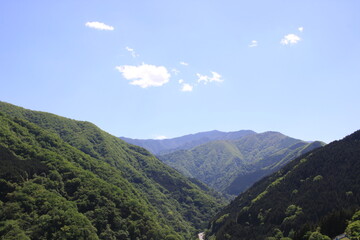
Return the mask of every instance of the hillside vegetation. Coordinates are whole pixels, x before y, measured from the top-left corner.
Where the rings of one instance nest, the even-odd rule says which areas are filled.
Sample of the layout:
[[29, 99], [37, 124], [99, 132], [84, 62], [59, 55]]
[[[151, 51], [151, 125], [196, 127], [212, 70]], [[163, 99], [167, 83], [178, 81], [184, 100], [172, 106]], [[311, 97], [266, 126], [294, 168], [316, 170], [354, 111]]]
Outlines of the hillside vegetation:
[[197, 232], [204, 228], [208, 220], [219, 209], [222, 199], [198, 181], [191, 181], [164, 164], [144, 149], [127, 143], [101, 130], [91, 123], [72, 120], [47, 113], [31, 111], [5, 103], [0, 102], [0, 234], [3, 239], [151, 239], [194, 239]]
[[314, 142], [310, 143], [295, 139], [276, 132], [266, 132], [259, 134], [251, 134], [243, 136], [239, 139], [230, 141], [223, 140], [209, 142], [205, 144], [195, 147], [189, 150], [181, 150], [171, 153], [158, 156], [162, 161], [178, 170], [187, 176], [195, 178], [226, 194], [236, 195], [248, 188], [256, 181], [278, 169], [302, 154], [324, 145], [322, 142]]
[[360, 233], [360, 214], [356, 212], [360, 206], [360, 130], [341, 140], [333, 142], [321, 148], [316, 149], [294, 160], [275, 173], [263, 179], [238, 197], [229, 205], [225, 208], [211, 221], [207, 235], [208, 240], [238, 239], [299, 240], [305, 240], [322, 239], [327, 240], [345, 232], [354, 239], [359, 239]]

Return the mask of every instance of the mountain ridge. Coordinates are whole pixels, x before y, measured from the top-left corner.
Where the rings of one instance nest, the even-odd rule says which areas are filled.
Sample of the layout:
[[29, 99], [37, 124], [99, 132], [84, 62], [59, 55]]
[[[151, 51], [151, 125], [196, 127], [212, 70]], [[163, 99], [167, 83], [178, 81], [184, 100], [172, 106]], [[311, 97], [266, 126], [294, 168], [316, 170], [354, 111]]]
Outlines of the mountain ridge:
[[216, 130], [201, 132], [168, 139], [156, 140], [158, 139], [135, 139], [124, 137], [119, 137], [129, 143], [143, 147], [151, 152], [156, 155], [164, 154], [178, 150], [190, 149], [194, 147], [211, 141], [220, 140], [231, 140], [238, 139], [244, 136], [248, 135], [255, 134], [255, 132], [251, 130], [243, 130], [228, 132], [224, 132]]
[[[79, 229], [83, 228], [88, 234], [86, 239], [111, 239], [115, 237], [121, 239], [194, 239], [196, 233], [205, 227], [208, 219], [223, 202], [220, 196], [201, 183], [186, 178], [175, 170], [165, 165], [145, 149], [127, 143], [103, 131], [90, 122], [77, 121], [44, 112], [32, 111], [6, 103], [0, 102], [0, 163], [1, 192], [0, 197], [0, 235], [12, 235], [23, 236], [25, 231], [35, 239], [44, 238], [44, 234], [54, 234], [60, 238], [66, 229], [75, 237], [65, 239], [80, 239], [83, 233], [76, 230], [76, 222], [80, 220]], [[43, 199], [56, 207], [54, 216], [46, 205], [31, 201], [31, 199]], [[54, 228], [51, 218], [61, 216], [64, 222]], [[50, 227], [39, 232], [40, 223]], [[64, 208], [71, 210], [68, 215], [61, 215]], [[24, 200], [17, 198], [24, 195]], [[29, 228], [29, 221], [34, 227]], [[64, 225], [68, 220], [68, 228]], [[22, 219], [28, 219], [25, 223]]]
[[[282, 239], [296, 240], [311, 239], [329, 239], [345, 232], [352, 234], [349, 229], [348, 222], [355, 213], [360, 207], [360, 179], [359, 175], [360, 167], [360, 130], [342, 139], [333, 142], [302, 155], [287, 164], [278, 171], [260, 180], [246, 191], [238, 196], [227, 206], [214, 217], [209, 225], [209, 229], [206, 235], [208, 240], [263, 239], [273, 240]], [[354, 232], [358, 235], [359, 231], [354, 228]]]
[[[156, 156], [162, 161], [178, 170], [187, 176], [196, 178], [223, 193], [232, 195], [236, 195], [264, 176], [274, 171], [301, 154], [321, 146], [325, 143], [319, 142], [308, 143], [298, 139], [292, 138], [278, 132], [271, 131], [262, 133], [246, 135], [236, 140], [221, 140], [213, 141], [200, 145], [188, 150], [181, 150], [170, 153]], [[253, 176], [246, 180], [248, 175]]]

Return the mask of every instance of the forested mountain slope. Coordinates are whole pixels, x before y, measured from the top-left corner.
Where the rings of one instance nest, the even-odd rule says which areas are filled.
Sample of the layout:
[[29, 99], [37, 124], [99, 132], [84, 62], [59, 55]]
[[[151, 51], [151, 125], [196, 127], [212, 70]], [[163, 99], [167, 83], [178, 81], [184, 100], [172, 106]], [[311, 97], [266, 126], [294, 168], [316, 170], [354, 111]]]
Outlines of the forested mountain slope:
[[[333, 142], [321, 148], [316, 149], [294, 160], [277, 172], [263, 179], [238, 197], [229, 205], [225, 208], [211, 221], [207, 239], [215, 239], [219, 240], [228, 239], [267, 239], [271, 240], [278, 239], [292, 239], [296, 240], [311, 239], [328, 239], [344, 232], [347, 225], [347, 220], [351, 219], [356, 210], [360, 208], [360, 130], [341, 140]], [[358, 214], [352, 218], [354, 222], [349, 226], [347, 231], [355, 230], [360, 235], [360, 219]]]
[[194, 134], [191, 134], [175, 138], [169, 139], [158, 140], [154, 139], [134, 139], [123, 137], [120, 138], [124, 140], [129, 143], [143, 147], [151, 152], [156, 155], [159, 155], [172, 152], [179, 150], [189, 149], [211, 141], [220, 140], [237, 140], [244, 136], [255, 134], [255, 132], [250, 130], [243, 130], [232, 132], [223, 132], [215, 130], [214, 131], [202, 132]]
[[188, 150], [182, 150], [171, 153], [158, 156], [162, 161], [178, 170], [187, 176], [195, 178], [224, 193], [229, 194], [236, 195], [243, 191], [262, 177], [275, 171], [285, 164], [302, 154], [324, 145], [323, 143], [319, 142], [310, 143], [289, 137], [277, 132], [266, 132], [259, 134], [253, 134], [245, 136], [235, 141], [213, 141]]
[[72, 120], [47, 113], [31, 111], [0, 101], [0, 235], [7, 239], [170, 239], [195, 239], [195, 233], [206, 226], [206, 222], [219, 208], [222, 200], [205, 186], [186, 178], [160, 161], [144, 149], [127, 143], [101, 130], [91, 123]]

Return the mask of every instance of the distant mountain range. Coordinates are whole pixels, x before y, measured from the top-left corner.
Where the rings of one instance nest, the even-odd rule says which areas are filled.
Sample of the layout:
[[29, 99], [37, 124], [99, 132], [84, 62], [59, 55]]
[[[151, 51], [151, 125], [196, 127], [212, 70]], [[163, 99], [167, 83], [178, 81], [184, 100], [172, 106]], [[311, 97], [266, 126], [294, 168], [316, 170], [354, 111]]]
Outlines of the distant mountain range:
[[144, 148], [156, 155], [166, 154], [172, 152], [179, 150], [191, 149], [192, 148], [211, 141], [220, 140], [235, 140], [247, 135], [256, 134], [254, 131], [248, 130], [244, 130], [232, 132], [223, 132], [215, 130], [214, 131], [202, 132], [194, 134], [191, 134], [175, 138], [169, 139], [158, 140], [152, 139], [136, 139], [121, 137], [120, 138], [127, 142]]
[[[215, 131], [185, 136], [158, 147], [158, 158], [145, 149], [126, 142], [101, 130], [92, 123], [72, 120], [49, 113], [32, 111], [0, 101], [0, 239], [139, 239], [196, 240], [198, 233], [204, 231], [206, 240], [318, 240], [328, 240], [344, 233], [351, 239], [360, 239], [360, 130], [338, 141], [325, 145], [321, 142], [307, 142], [289, 137], [277, 132], [256, 133], [248, 130], [229, 133]], [[224, 198], [208, 187], [203, 182], [224, 193], [234, 195], [244, 190], [224, 208]], [[164, 162], [175, 167], [178, 171], [168, 166]], [[190, 177], [183, 176], [179, 171]]]
[[219, 191], [226, 194], [236, 195], [243, 191], [264, 176], [269, 174], [275, 171], [290, 161], [302, 154], [324, 145], [324, 143], [318, 141], [309, 143], [304, 141], [288, 137], [278, 132], [267, 132], [259, 134], [253, 131], [247, 130], [233, 132], [224, 132], [216, 131], [204, 132], [172, 139], [162, 140], [143, 140], [122, 138], [130, 143], [137, 144], [153, 152], [158, 152], [157, 157], [165, 163], [175, 168], [185, 175], [199, 180]]
[[209, 229], [206, 233], [206, 239], [213, 240], [235, 240], [239, 239], [248, 240], [260, 239], [275, 240], [313, 240], [317, 239], [326, 240], [335, 239], [334, 237], [346, 232], [348, 239], [359, 239], [360, 232], [360, 187], [360, 130], [340, 140], [333, 142], [321, 148], [316, 149], [305, 154], [292, 161], [275, 173], [262, 179], [245, 192], [241, 194], [212, 219]]

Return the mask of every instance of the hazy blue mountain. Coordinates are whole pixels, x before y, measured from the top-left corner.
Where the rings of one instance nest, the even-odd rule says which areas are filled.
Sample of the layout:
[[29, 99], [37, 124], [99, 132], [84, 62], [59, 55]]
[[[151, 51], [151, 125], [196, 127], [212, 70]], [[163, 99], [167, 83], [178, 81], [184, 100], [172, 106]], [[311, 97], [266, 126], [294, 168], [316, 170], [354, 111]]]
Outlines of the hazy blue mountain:
[[211, 141], [220, 140], [236, 140], [248, 135], [255, 134], [255, 132], [250, 130], [244, 130], [232, 132], [223, 132], [215, 130], [213, 131], [203, 132], [192, 134], [170, 139], [157, 140], [151, 139], [134, 139], [123, 137], [119, 137], [127, 142], [144, 148], [156, 155], [164, 154], [178, 150], [189, 149], [194, 147]]
[[357, 212], [360, 208], [360, 130], [340, 140], [304, 154], [289, 163], [275, 173], [262, 179], [236, 198], [215, 217], [209, 224], [210, 228], [206, 235], [208, 240], [235, 240], [242, 239], [246, 240], [261, 239], [275, 240], [280, 239], [289, 240], [330, 239], [346, 231], [353, 239], [357, 239], [360, 234], [360, 212]]
[[321, 142], [307, 142], [289, 137], [277, 132], [266, 132], [259, 134], [250, 134], [233, 141], [225, 140], [212, 141], [193, 148], [189, 150], [180, 150], [168, 154], [158, 155], [159, 159], [178, 170], [187, 176], [195, 178], [205, 183], [219, 191], [228, 194], [237, 195], [262, 177], [278, 169], [282, 166], [300, 155], [323, 145]]

